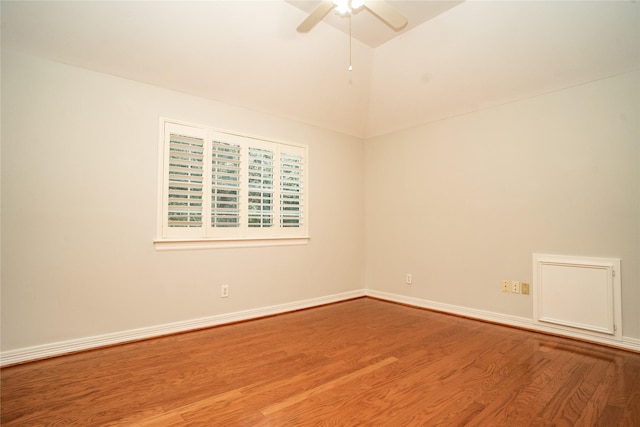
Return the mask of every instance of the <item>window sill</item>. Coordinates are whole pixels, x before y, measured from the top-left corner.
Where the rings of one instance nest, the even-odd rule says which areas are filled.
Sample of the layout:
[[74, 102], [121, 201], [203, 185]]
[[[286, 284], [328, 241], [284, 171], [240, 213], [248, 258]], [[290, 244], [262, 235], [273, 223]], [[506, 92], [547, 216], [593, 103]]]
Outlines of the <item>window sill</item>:
[[307, 236], [303, 237], [264, 238], [230, 239], [159, 239], [154, 241], [155, 250], [186, 250], [209, 249], [232, 248], [260, 247], [277, 246], [301, 245], [308, 244], [310, 237]]

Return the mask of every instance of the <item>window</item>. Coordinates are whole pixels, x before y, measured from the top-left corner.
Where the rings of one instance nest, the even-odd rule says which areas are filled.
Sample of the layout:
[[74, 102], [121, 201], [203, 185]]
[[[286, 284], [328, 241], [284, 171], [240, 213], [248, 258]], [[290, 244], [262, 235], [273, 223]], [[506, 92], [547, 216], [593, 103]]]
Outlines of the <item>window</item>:
[[161, 165], [159, 221], [157, 247], [199, 247], [203, 245], [225, 246], [304, 243], [308, 238], [307, 233], [306, 146], [270, 141], [164, 120], [161, 123], [163, 130]]

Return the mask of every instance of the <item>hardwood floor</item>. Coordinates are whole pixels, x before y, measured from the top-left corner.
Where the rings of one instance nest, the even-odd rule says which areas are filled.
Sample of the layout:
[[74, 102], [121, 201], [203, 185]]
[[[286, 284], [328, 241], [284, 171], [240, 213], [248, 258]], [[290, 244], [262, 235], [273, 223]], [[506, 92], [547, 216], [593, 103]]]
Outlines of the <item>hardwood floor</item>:
[[75, 424], [82, 426], [110, 425], [157, 426], [197, 425], [210, 426], [548, 426], [640, 426], [640, 354], [485, 323], [366, 298], [268, 318], [113, 347], [5, 368], [1, 372], [1, 424], [7, 426]]

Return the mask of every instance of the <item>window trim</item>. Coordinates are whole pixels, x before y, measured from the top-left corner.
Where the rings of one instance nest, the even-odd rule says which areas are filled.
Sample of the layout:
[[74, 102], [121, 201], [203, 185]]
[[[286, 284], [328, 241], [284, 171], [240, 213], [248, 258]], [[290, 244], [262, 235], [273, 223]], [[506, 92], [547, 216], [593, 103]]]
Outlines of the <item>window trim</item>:
[[[308, 146], [304, 144], [281, 141], [236, 132], [189, 122], [164, 117], [160, 117], [159, 124], [159, 142], [157, 184], [157, 222], [156, 237], [153, 241], [156, 250], [183, 250], [217, 248], [252, 247], [294, 245], [303, 245], [309, 242], [309, 178]], [[301, 227], [282, 227], [280, 205], [274, 205], [274, 222], [278, 227], [261, 229], [250, 227], [246, 224], [241, 225], [238, 235], [230, 235], [223, 230], [220, 236], [207, 236], [205, 231], [203, 236], [188, 235], [192, 232], [187, 229], [183, 235], [171, 236], [166, 233], [166, 214], [167, 192], [166, 188], [167, 158], [168, 150], [166, 140], [166, 129], [172, 125], [191, 128], [206, 135], [205, 144], [210, 143], [213, 135], [228, 135], [230, 140], [247, 139], [259, 145], [264, 144], [277, 146], [278, 150], [273, 152], [281, 162], [280, 149], [288, 146], [302, 152], [304, 161], [303, 178], [303, 222]], [[248, 182], [244, 181], [241, 188], [248, 189]], [[203, 218], [204, 224], [210, 223], [211, 218]], [[202, 227], [210, 228], [210, 224]], [[208, 197], [202, 197], [204, 202]]]
[[156, 250], [183, 250], [206, 249], [231, 248], [265, 247], [268, 246], [282, 246], [303, 245], [308, 244], [310, 240], [309, 236], [301, 237], [262, 238], [235, 238], [231, 239], [227, 238], [203, 239], [155, 239], [154, 243]]

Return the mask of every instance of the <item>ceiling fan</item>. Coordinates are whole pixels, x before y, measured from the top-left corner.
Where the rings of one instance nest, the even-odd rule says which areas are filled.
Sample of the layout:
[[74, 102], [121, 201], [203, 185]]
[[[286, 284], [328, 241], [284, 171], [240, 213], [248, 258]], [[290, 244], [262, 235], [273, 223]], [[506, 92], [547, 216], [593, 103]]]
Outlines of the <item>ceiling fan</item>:
[[334, 9], [339, 15], [350, 16], [354, 12], [363, 7], [371, 12], [385, 22], [392, 28], [397, 31], [406, 26], [407, 22], [407, 18], [402, 15], [397, 11], [386, 1], [362, 0], [323, 0], [297, 28], [297, 31], [303, 33], [309, 32], [313, 27], [325, 17], [330, 10]]

